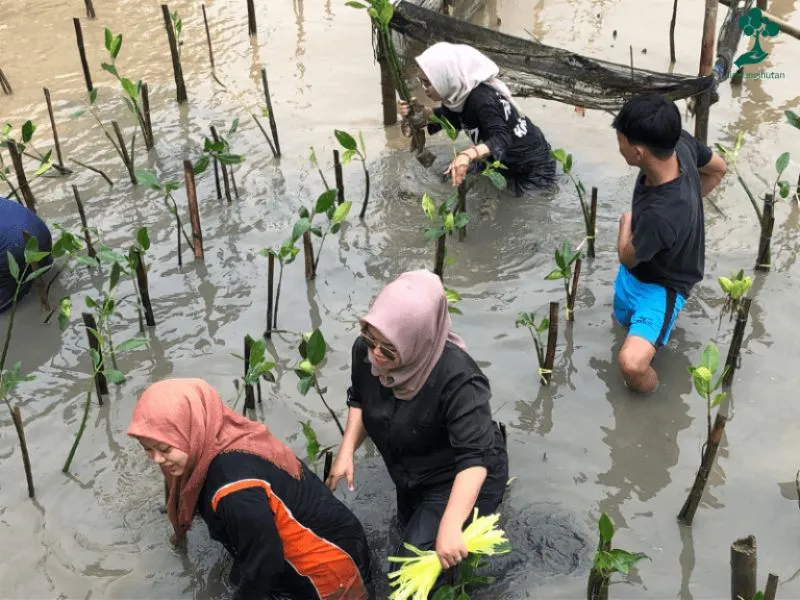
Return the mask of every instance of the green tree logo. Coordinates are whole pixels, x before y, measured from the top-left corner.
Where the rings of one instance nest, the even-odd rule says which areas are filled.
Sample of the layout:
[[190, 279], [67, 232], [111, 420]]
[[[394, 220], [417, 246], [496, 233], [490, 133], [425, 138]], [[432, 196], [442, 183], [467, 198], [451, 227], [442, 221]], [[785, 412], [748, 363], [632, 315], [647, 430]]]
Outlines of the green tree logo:
[[761, 37], [774, 37], [779, 33], [780, 29], [778, 24], [765, 17], [759, 8], [752, 8], [740, 18], [738, 23], [745, 36], [753, 37], [755, 41], [752, 49], [740, 55], [735, 61], [736, 66], [740, 68], [748, 64], [758, 64], [765, 60], [769, 53], [764, 51], [761, 47]]

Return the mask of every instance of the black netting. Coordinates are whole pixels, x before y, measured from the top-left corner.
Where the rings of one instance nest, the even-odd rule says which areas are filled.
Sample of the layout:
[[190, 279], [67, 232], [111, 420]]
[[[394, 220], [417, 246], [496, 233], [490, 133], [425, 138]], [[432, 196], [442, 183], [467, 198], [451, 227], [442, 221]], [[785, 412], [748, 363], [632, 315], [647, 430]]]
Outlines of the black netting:
[[441, 41], [471, 45], [499, 64], [501, 77], [515, 95], [523, 97], [533, 96], [587, 108], [609, 110], [618, 109], [633, 95], [648, 92], [660, 93], [674, 100], [691, 97], [714, 88], [720, 78], [727, 76], [741, 34], [737, 18], [751, 7], [753, 0], [742, 0], [737, 7], [731, 9], [720, 32], [717, 63], [714, 74], [704, 77], [662, 73], [590, 58], [568, 51], [494, 31], [402, 1], [396, 7], [391, 26], [396, 32], [428, 45]]

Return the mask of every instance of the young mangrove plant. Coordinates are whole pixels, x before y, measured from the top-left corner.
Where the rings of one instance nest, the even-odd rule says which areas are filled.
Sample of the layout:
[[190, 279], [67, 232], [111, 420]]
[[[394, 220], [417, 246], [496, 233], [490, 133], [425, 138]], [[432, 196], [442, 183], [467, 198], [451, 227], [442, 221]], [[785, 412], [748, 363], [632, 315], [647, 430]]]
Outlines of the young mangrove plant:
[[[556, 268], [549, 273], [544, 279], [553, 281], [563, 279], [566, 299], [566, 321], [574, 321], [574, 305], [577, 293], [578, 282], [580, 274], [582, 253], [578, 250], [573, 251], [569, 242], [565, 240], [560, 247], [555, 250], [555, 258]], [[572, 267], [574, 263], [575, 268], [573, 273]]]
[[[36, 211], [36, 201], [30, 186], [34, 180], [42, 176], [50, 170], [54, 165], [52, 157], [52, 149], [43, 155], [33, 148], [31, 141], [37, 126], [28, 119], [21, 128], [21, 136], [20, 141], [11, 136], [13, 129], [11, 124], [5, 124], [0, 132], [0, 147], [8, 150], [17, 181], [17, 188], [14, 187], [9, 178], [12, 169], [6, 166], [0, 152], [0, 180], [8, 185], [11, 195], [16, 196], [19, 200], [23, 200], [29, 209]], [[39, 165], [30, 179], [24, 170], [23, 156], [31, 157], [39, 161]], [[32, 150], [36, 154], [31, 154], [28, 149]]]
[[147, 170], [138, 170], [137, 177], [142, 184], [150, 189], [160, 192], [164, 203], [167, 209], [176, 218], [178, 262], [182, 267], [182, 242], [181, 237], [185, 240], [188, 247], [192, 249], [193, 243], [192, 239], [183, 227], [177, 205], [172, 193], [181, 187], [181, 183], [175, 181], [161, 184], [154, 172]]
[[719, 276], [718, 281], [722, 290], [725, 294], [725, 301], [720, 314], [720, 322], [726, 314], [730, 314], [730, 320], [739, 313], [741, 303], [743, 298], [752, 286], [752, 280], [750, 276], [745, 276], [743, 269], [729, 277]]
[[602, 513], [598, 522], [599, 538], [598, 547], [595, 553], [587, 587], [587, 600], [608, 600], [608, 587], [611, 576], [615, 573], [626, 575], [634, 565], [643, 560], [650, 559], [645, 553], [634, 553], [621, 549], [611, 547], [612, 540], [615, 532], [613, 523], [606, 513]]
[[433, 595], [432, 600], [469, 600], [470, 597], [468, 592], [479, 586], [484, 586], [493, 584], [496, 580], [496, 577], [481, 575], [476, 572], [485, 565], [480, 554], [469, 554], [458, 566], [458, 575], [456, 579], [459, 582], [455, 585], [444, 585], [437, 589], [436, 593]]
[[[388, 600], [413, 600], [430, 597], [431, 590], [442, 571], [442, 567], [436, 552], [432, 550], [423, 551], [405, 542], [404, 547], [414, 555], [409, 557], [389, 556], [389, 562], [400, 564], [399, 568], [388, 574], [393, 590]], [[499, 513], [479, 517], [475, 507], [472, 521], [463, 531], [464, 543], [470, 555], [488, 556], [505, 554], [511, 552], [511, 546], [503, 530], [498, 527]], [[465, 593], [462, 586], [450, 586], [451, 590], [435, 595], [436, 600], [462, 599]], [[468, 565], [466, 571], [475, 583], [491, 582], [474, 574], [474, 568], [478, 565], [478, 561], [473, 559]], [[457, 589], [461, 595], [455, 595]]]
[[595, 240], [596, 208], [596, 194], [593, 194], [591, 206], [586, 202], [586, 190], [582, 181], [573, 174], [573, 155], [567, 152], [563, 149], [555, 149], [550, 152], [551, 156], [561, 165], [563, 171], [570, 179], [577, 193], [580, 204], [585, 226], [587, 245], [587, 255], [591, 258], [595, 258]]
[[298, 377], [298, 391], [305, 397], [312, 386], [320, 397], [324, 405], [331, 415], [342, 435], [344, 434], [344, 430], [336, 413], [328, 404], [324, 395], [328, 389], [320, 387], [318, 379], [318, 367], [325, 357], [327, 350], [327, 344], [320, 330], [316, 328], [313, 332], [304, 334], [298, 350], [302, 360], [295, 369], [295, 373]]
[[308, 421], [299, 421], [306, 444], [306, 460], [310, 469], [316, 472], [318, 460], [325, 454], [326, 460], [324, 470], [322, 477], [323, 481], [327, 480], [332, 460], [331, 450], [337, 445], [322, 447], [319, 442], [317, 434], [309, 419]]
[[442, 280], [447, 250], [446, 245], [447, 235], [455, 231], [460, 231], [464, 229], [471, 219], [467, 212], [456, 212], [458, 201], [457, 191], [437, 207], [428, 193], [424, 194], [421, 201], [421, 206], [425, 216], [435, 225], [431, 227], [423, 227], [423, 233], [427, 241], [436, 241], [436, 249], [434, 267], [434, 271]]
[[341, 158], [342, 164], [347, 165], [356, 156], [361, 163], [364, 172], [365, 184], [365, 193], [364, 198], [359, 216], [360, 219], [364, 219], [369, 198], [370, 188], [370, 178], [366, 163], [366, 150], [363, 135], [359, 130], [359, 141], [358, 145], [352, 135], [345, 131], [335, 130], [334, 133], [336, 138], [339, 143], [345, 150]]
[[277, 320], [278, 308], [281, 291], [283, 275], [285, 266], [293, 262], [300, 251], [295, 244], [297, 240], [291, 239], [287, 240], [277, 249], [271, 247], [262, 249], [259, 253], [260, 256], [267, 257], [271, 256], [279, 262], [279, 272], [277, 285], [274, 299], [271, 312], [267, 317], [268, 321], [268, 331], [277, 328]]
[[552, 365], [549, 369], [546, 364], [545, 343], [541, 337], [544, 332], [549, 331], [550, 323], [548, 318], [543, 318], [537, 325], [536, 318], [536, 313], [520, 312], [515, 323], [516, 328], [523, 327], [528, 328], [534, 344], [538, 362], [538, 372], [540, 380], [543, 384], [547, 384], [547, 376], [552, 375]]
[[[291, 237], [292, 247], [302, 238], [304, 243], [304, 251], [306, 255], [306, 275], [308, 279], [313, 279], [316, 275], [318, 264], [323, 246], [328, 234], [336, 234], [347, 217], [353, 203], [349, 201], [336, 205], [337, 189], [330, 189], [320, 195], [310, 211], [306, 206], [299, 209], [300, 218], [293, 226]], [[321, 238], [316, 256], [314, 256], [309, 233]], [[319, 215], [324, 215], [326, 219], [325, 225], [321, 227], [314, 224], [314, 220]]]
[[272, 371], [276, 364], [266, 358], [266, 345], [262, 337], [254, 338], [248, 335], [246, 339], [247, 351], [244, 357], [234, 354], [238, 358], [244, 361], [245, 365], [244, 372], [241, 382], [237, 387], [238, 393], [234, 405], [237, 405], [243, 391], [246, 395], [244, 413], [249, 409], [255, 408], [254, 387], [258, 387], [260, 400], [260, 382], [262, 378], [271, 383], [275, 383], [275, 377]]
[[239, 164], [246, 159], [243, 155], [232, 153], [228, 139], [238, 130], [239, 118], [233, 120], [232, 124], [225, 136], [219, 135], [215, 127], [211, 127], [212, 138], [204, 137], [201, 157], [194, 164], [194, 175], [199, 175], [206, 171], [211, 161], [213, 160], [217, 193], [218, 198], [222, 198], [219, 183], [218, 166], [221, 167], [226, 200], [230, 203], [232, 202], [231, 187], [233, 187], [235, 194], [238, 198], [238, 193], [233, 172], [233, 165]]
[[10, 398], [14, 391], [20, 383], [33, 380], [35, 376], [23, 375], [20, 362], [15, 363], [10, 369], [6, 369], [6, 363], [13, 333], [13, 328], [19, 299], [23, 288], [48, 271], [52, 265], [40, 267], [35, 266], [48, 257], [49, 252], [39, 251], [37, 238], [32, 236], [27, 240], [24, 252], [24, 263], [21, 268], [11, 251], [6, 253], [7, 269], [16, 284], [13, 295], [2, 353], [0, 357], [0, 397], [8, 409], [16, 430], [19, 441], [28, 488], [29, 497], [33, 498], [35, 494], [32, 472], [24, 432], [21, 414], [19, 406], [12, 406]]
[[696, 391], [706, 403], [707, 413], [707, 436], [703, 448], [700, 468], [697, 473], [694, 484], [685, 503], [678, 516], [679, 521], [690, 525], [704, 491], [711, 470], [727, 419], [718, 410], [712, 427], [711, 410], [720, 405], [726, 396], [725, 392], [716, 392], [721, 386], [728, 368], [724, 369], [722, 374], [714, 381], [716, 375], [720, 367], [720, 360], [719, 351], [713, 342], [708, 342], [702, 353], [700, 363], [695, 366], [688, 367]]
[[445, 287], [446, 298], [447, 300], [448, 312], [451, 314], [463, 315], [462, 311], [455, 305], [462, 300], [462, 296], [458, 291]]

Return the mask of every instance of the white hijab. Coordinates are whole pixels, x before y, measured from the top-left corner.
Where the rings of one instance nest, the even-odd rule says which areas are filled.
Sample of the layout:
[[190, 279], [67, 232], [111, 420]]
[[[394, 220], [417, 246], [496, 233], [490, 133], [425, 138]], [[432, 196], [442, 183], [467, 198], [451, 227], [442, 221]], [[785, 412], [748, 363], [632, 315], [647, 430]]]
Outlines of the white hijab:
[[495, 89], [515, 107], [522, 117], [522, 112], [513, 100], [507, 86], [497, 78], [500, 69], [493, 61], [471, 46], [444, 42], [440, 42], [433, 45], [416, 58], [416, 62], [430, 81], [433, 87], [442, 99], [442, 104], [455, 112], [461, 112], [470, 93], [481, 83], [485, 83]]

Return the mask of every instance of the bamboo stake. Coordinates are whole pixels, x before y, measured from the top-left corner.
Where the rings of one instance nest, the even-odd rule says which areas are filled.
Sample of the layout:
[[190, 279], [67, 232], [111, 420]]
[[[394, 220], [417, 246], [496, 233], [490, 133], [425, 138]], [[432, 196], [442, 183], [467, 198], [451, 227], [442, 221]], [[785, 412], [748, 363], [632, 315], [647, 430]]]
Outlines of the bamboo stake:
[[172, 61], [174, 77], [176, 84], [177, 98], [178, 104], [183, 103], [188, 101], [183, 75], [178, 48], [173, 25], [168, 5], [162, 3], [161, 7], [168, 38]]
[[[715, 40], [717, 16], [718, 0], [705, 0], [704, 20], [699, 71], [699, 76], [703, 77], [711, 74], [715, 56]], [[702, 144], [707, 144], [711, 91], [698, 95], [695, 110], [696, 117], [694, 137]]]
[[59, 166], [63, 168], [63, 160], [54, 115], [49, 89], [45, 87], [43, 89], [45, 97], [53, 135], [55, 148]]
[[205, 4], [202, 5], [202, 10], [207, 40], [209, 52], [209, 56], [212, 70], [213, 71], [215, 67], [213, 51], [212, 43], [208, 21], [207, 17]]
[[87, 246], [87, 253], [90, 258], [96, 258], [96, 252], [94, 248], [89, 230], [84, 208], [78, 189], [76, 185], [72, 185], [73, 193], [76, 201], [82, 226], [83, 236]]
[[306, 231], [303, 235], [303, 244], [305, 263], [305, 272], [307, 281], [315, 278], [316, 272], [314, 263], [313, 248], [310, 232]]
[[752, 599], [757, 591], [757, 548], [755, 536], [750, 535], [745, 538], [736, 540], [730, 547], [731, 577], [731, 600], [737, 600], [741, 598]]
[[248, 32], [251, 37], [257, 35], [257, 27], [255, 11], [254, 0], [247, 0], [248, 24]]
[[[103, 356], [102, 349], [96, 336], [89, 330], [91, 329], [99, 333], [96, 321], [94, 315], [83, 312], [82, 317], [86, 331], [90, 348], [94, 350], [99, 354], [101, 363], [103, 362]], [[95, 384], [98, 397], [98, 405], [103, 406], [103, 395], [109, 395], [106, 379], [102, 371], [98, 371], [95, 376]]]
[[591, 258], [595, 258], [596, 223], [597, 211], [598, 190], [596, 187], [592, 187], [591, 192], [590, 217], [590, 232], [587, 241], [587, 255]]
[[214, 171], [215, 185], [217, 197], [218, 201], [222, 199], [222, 194], [219, 173], [219, 165], [215, 156], [213, 159]]
[[323, 473], [323, 482], [327, 480], [332, 466], [333, 457], [333, 453], [330, 451], [325, 451], [325, 459]]
[[545, 357], [545, 362], [541, 379], [545, 385], [549, 385], [551, 381], [554, 367], [555, 355], [558, 332], [558, 324], [559, 302], [550, 302], [549, 327], [548, 332], [547, 347]]
[[715, 419], [711, 434], [707, 441], [700, 468], [697, 473], [694, 483], [688, 496], [678, 516], [678, 520], [687, 525], [691, 525], [703, 494], [711, 471], [718, 447], [721, 441], [727, 419], [718, 412]]
[[133, 185], [137, 185], [138, 182], [136, 177], [135, 170], [124, 139], [117, 121], [112, 121], [112, 126], [116, 135], [123, 161], [128, 171], [130, 179]]
[[18, 188], [24, 199], [27, 208], [36, 214], [36, 201], [31, 189], [25, 173], [21, 155], [15, 141], [11, 141], [7, 146], [16, 174], [18, 184]]
[[383, 118], [383, 122], [384, 126], [391, 126], [397, 124], [397, 105], [395, 85], [392, 70], [387, 51], [381, 35], [378, 35], [377, 54], [377, 59], [380, 70], [380, 78]]
[[192, 230], [193, 247], [195, 259], [200, 261], [204, 261], [204, 252], [201, 226], [198, 206], [193, 166], [190, 160], [184, 160], [184, 172], [187, 195], [188, 207]]
[[[458, 187], [458, 199], [456, 207], [456, 215], [466, 212], [466, 198], [468, 189], [466, 185], [466, 179]], [[459, 241], [464, 241], [467, 234], [466, 225], [458, 229], [458, 235]]]
[[674, 0], [673, 5], [673, 9], [672, 16], [670, 24], [669, 36], [670, 48], [670, 56], [671, 64], [676, 64], [675, 41], [675, 31], [677, 14], [678, 0]]
[[266, 105], [273, 140], [275, 148], [275, 157], [280, 158], [281, 154], [280, 146], [276, 122], [274, 114], [272, 102], [268, 84], [266, 68], [261, 69], [262, 84], [264, 89]]
[[576, 300], [579, 278], [581, 270], [581, 260], [579, 257], [575, 263], [571, 285], [569, 291], [568, 301], [566, 313], [568, 322], [574, 321], [574, 305]]
[[771, 242], [774, 226], [774, 203], [772, 194], [765, 194], [761, 223], [761, 231], [758, 254], [755, 269], [761, 271], [768, 272], [771, 268]]
[[[223, 182], [224, 184], [225, 196], [229, 204], [232, 204], [232, 199], [228, 175], [227, 171], [224, 164], [220, 164], [219, 167], [222, 173]], [[214, 142], [219, 142], [219, 137], [217, 133], [216, 128], [212, 125], [210, 129]], [[217, 160], [215, 157], [215, 168], [216, 170]]]
[[779, 578], [776, 574], [771, 573], [768, 575], [768, 579], [764, 594], [764, 600], [775, 600]]
[[11, 95], [13, 92], [10, 83], [1, 68], [0, 71], [0, 87], [3, 91], [5, 95]]
[[725, 364], [726, 371], [723, 380], [723, 386], [730, 386], [733, 380], [734, 374], [740, 360], [740, 351], [744, 336], [744, 330], [748, 321], [751, 302], [751, 298], [742, 298], [737, 311], [737, 317], [735, 326]]
[[[250, 365], [250, 357], [252, 338], [247, 334], [244, 339], [244, 375], [246, 376], [249, 371]], [[253, 386], [245, 382], [245, 414], [248, 409], [255, 409], [255, 398]]]
[[273, 319], [274, 277], [275, 257], [273, 253], [269, 253], [268, 258], [268, 288], [267, 311], [267, 324], [265, 334], [266, 339], [270, 339], [274, 323]]
[[[592, 567], [589, 575], [587, 587], [587, 600], [608, 600], [608, 593], [609, 577], [604, 575], [599, 571]], [[603, 544], [601, 539], [598, 543], [597, 550], [608, 552], [611, 550], [611, 542], [607, 541]]]
[[85, 50], [80, 20], [79, 18], [73, 18], [73, 20], [77, 43], [79, 51], [82, 68], [88, 93], [94, 89], [93, 86], [90, 72]]
[[234, 174], [233, 165], [230, 165], [228, 168], [230, 176], [231, 183], [236, 199], [239, 200], [240, 198], [237, 185], [236, 183]]
[[94, 9], [92, 0], [84, 0], [86, 8], [87, 16], [90, 19], [94, 19], [96, 18], [96, 14]]
[[35, 498], [35, 493], [32, 472], [29, 454], [25, 437], [22, 417], [19, 406], [15, 406], [12, 412], [12, 419], [20, 442], [20, 446], [27, 483], [29, 498]]
[[338, 149], [333, 150], [335, 178], [337, 191], [337, 200], [338, 204], [342, 204], [345, 200], [345, 194], [343, 178], [343, 171], [340, 159], [340, 155]]
[[154, 139], [151, 118], [149, 98], [149, 88], [147, 83], [143, 83], [141, 91], [142, 95], [144, 126], [144, 135], [146, 148], [149, 152], [154, 146]]
[[446, 235], [442, 234], [437, 240], [434, 268], [434, 272], [443, 282], [443, 274], [446, 250]]
[[133, 249], [137, 257], [136, 274], [139, 291], [140, 296], [145, 313], [145, 319], [147, 326], [154, 327], [156, 324], [153, 313], [149, 289], [147, 270], [143, 253], [137, 249]]

